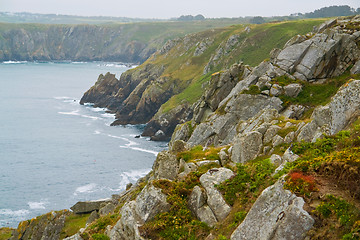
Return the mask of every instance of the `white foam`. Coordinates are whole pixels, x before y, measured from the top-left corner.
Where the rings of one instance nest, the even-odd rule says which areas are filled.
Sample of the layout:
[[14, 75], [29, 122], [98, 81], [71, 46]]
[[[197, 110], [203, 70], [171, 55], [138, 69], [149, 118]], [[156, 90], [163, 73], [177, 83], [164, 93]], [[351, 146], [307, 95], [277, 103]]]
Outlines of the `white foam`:
[[131, 149], [136, 151], [147, 152], [145, 153], [150, 153], [156, 156], [158, 155], [158, 152], [154, 151], [141, 148], [136, 147], [120, 146], [120, 148], [126, 148]]
[[88, 184], [83, 186], [81, 186], [77, 188], [76, 189], [74, 193], [74, 195], [77, 195], [79, 193], [91, 193], [95, 191], [96, 191], [97, 184], [93, 183]]
[[7, 64], [20, 64], [27, 63], [27, 61], [13, 61], [9, 60], [11, 61], [5, 61], [2, 63]]
[[67, 112], [58, 112], [59, 114], [68, 115], [79, 116], [84, 118], [88, 118], [90, 119], [97, 120], [101, 118], [99, 117], [91, 116], [89, 115], [79, 114], [79, 110], [73, 110], [75, 111]]
[[29, 208], [32, 209], [45, 209], [45, 205], [49, 203], [47, 200], [43, 200], [45, 201], [35, 202], [28, 202]]
[[97, 130], [96, 131], [95, 129], [94, 134], [98, 135], [102, 133], [101, 132]]
[[120, 184], [119, 189], [108, 189], [115, 192], [122, 191], [125, 189], [127, 184], [130, 183], [134, 183], [140, 178], [145, 176], [151, 171], [150, 167], [149, 169], [145, 169], [133, 170], [126, 172], [122, 172], [120, 175]]
[[10, 216], [19, 217], [25, 216], [29, 214], [30, 212], [27, 210], [23, 209], [14, 211], [10, 209], [0, 209], [0, 215]]

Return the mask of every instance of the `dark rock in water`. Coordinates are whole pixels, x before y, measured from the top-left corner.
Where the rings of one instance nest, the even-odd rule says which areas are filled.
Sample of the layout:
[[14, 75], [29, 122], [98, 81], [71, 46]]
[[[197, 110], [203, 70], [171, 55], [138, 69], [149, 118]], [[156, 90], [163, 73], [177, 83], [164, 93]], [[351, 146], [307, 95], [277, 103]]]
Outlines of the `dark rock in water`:
[[138, 136], [135, 136], [135, 138], [140, 138], [140, 135], [136, 135]]
[[100, 210], [102, 204], [105, 203], [109, 203], [111, 202], [110, 198], [105, 200], [88, 201], [84, 202], [78, 202], [73, 206], [70, 208], [74, 213], [79, 214], [90, 213], [96, 210]]

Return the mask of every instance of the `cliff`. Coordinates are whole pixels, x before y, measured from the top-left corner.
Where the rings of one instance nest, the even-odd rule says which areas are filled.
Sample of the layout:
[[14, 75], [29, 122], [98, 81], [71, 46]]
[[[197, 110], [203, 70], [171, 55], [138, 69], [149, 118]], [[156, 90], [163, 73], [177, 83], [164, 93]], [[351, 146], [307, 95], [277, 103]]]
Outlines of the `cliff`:
[[[107, 201], [78, 203], [72, 208], [74, 212], [65, 218], [60, 238], [81, 240], [86, 239], [306, 239], [358, 239], [360, 228], [359, 148], [360, 144], [360, 16], [327, 21], [310, 33], [293, 37], [282, 48], [271, 51], [270, 59], [261, 62], [254, 68], [238, 63], [209, 76], [209, 81], [191, 108], [191, 120], [177, 126], [169, 144], [169, 150], [159, 153], [149, 174], [119, 195], [115, 195]], [[26, 239], [25, 234], [46, 238], [50, 232], [58, 232], [51, 221], [58, 219], [48, 214], [20, 224], [11, 239]], [[105, 78], [112, 79], [109, 83], [126, 89], [122, 82], [108, 74], [100, 77], [94, 87], [110, 102], [117, 102], [117, 95], [107, 91], [102, 84]], [[47, 232], [42, 230], [46, 224], [40, 224], [38, 233], [32, 224], [49, 218]], [[74, 219], [84, 219], [88, 222], [76, 225]], [[138, 69], [123, 76], [133, 75]], [[143, 84], [140, 80], [134, 89]], [[133, 78], [125, 78], [132, 84]]]
[[[234, 85], [242, 78], [242, 74], [247, 74], [251, 69], [250, 65], [257, 65], [264, 59], [269, 57], [269, 53], [273, 47], [282, 47], [288, 39], [297, 34], [304, 34], [312, 30], [313, 26], [319, 24], [322, 20], [300, 21], [247, 26], [239, 25], [216, 29], [194, 34], [189, 34], [182, 38], [168, 41], [160, 50], [155, 53], [142, 65], [125, 73], [118, 80], [108, 74], [95, 84], [90, 90], [86, 92], [81, 100], [81, 104], [88, 102], [94, 103], [97, 107], [106, 107], [116, 113], [117, 120], [112, 124], [131, 124], [148, 123], [143, 135], [150, 136], [155, 140], [164, 140], [169, 139], [177, 124], [190, 120], [193, 114], [193, 105], [201, 96], [209, 83], [213, 73], [228, 68], [234, 64], [240, 64], [239, 69], [233, 67], [232, 73], [224, 74], [222, 79]], [[111, 90], [105, 91], [107, 85]], [[232, 85], [226, 87], [231, 90]], [[230, 82], [226, 79], [230, 77]], [[227, 94], [225, 90], [222, 94]]]
[[114, 61], [128, 63], [142, 63], [153, 53], [161, 47], [167, 40], [182, 36], [188, 33], [196, 32], [208, 29], [225, 26], [237, 23], [236, 20], [219, 21], [213, 20], [189, 23], [169, 22], [113, 23], [109, 24], [79, 24], [75, 25], [67, 24], [22, 24], [0, 23], [0, 61], [59, 61], [63, 60], [82, 61]]

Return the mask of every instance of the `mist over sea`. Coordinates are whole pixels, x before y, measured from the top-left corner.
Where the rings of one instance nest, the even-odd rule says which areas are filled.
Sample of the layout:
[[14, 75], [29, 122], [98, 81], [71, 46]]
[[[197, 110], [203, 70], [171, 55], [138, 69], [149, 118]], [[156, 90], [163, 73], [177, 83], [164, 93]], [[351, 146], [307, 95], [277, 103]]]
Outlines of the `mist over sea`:
[[168, 146], [163, 142], [152, 142], [145, 138], [133, 138], [141, 133], [142, 126], [122, 126], [110, 127], [110, 123], [114, 120], [114, 116], [103, 109], [78, 105], [83, 93], [95, 83], [99, 74], [108, 72], [115, 73], [117, 77], [128, 68], [122, 64], [98, 62], [89, 63], [83, 62], [40, 63], [28, 62], [5, 62], [0, 64], [0, 101], [1, 105], [0, 120], [0, 227], [16, 227], [20, 221], [29, 219], [53, 210], [68, 209], [78, 201], [91, 200], [107, 198], [124, 190], [127, 183], [135, 181], [149, 172], [157, 154]]

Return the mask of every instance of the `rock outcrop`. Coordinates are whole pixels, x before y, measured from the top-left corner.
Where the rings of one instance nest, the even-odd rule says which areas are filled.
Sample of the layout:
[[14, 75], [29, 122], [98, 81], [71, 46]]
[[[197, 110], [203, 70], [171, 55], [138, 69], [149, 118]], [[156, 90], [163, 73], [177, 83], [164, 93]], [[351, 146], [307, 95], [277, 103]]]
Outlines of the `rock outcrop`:
[[73, 206], [70, 208], [74, 213], [79, 214], [90, 213], [96, 210], [96, 211], [100, 210], [101, 206], [104, 204], [112, 203], [110, 202], [113, 200], [109, 199], [104, 199], [106, 200], [98, 200], [92, 201], [78, 202]]
[[252, 207], [244, 220], [238, 227], [231, 236], [231, 240], [260, 239], [270, 239], [297, 240], [304, 239], [314, 223], [314, 219], [303, 209], [304, 204], [304, 200], [288, 191], [283, 189], [283, 184], [281, 180], [274, 185], [264, 190]]
[[57, 212], [53, 211], [44, 215], [31, 219], [33, 220], [25, 221], [21, 222], [16, 230], [14, 230], [12, 235], [11, 240], [24, 239], [39, 239], [43, 240], [48, 239], [60, 239], [60, 235], [65, 224], [65, 218], [71, 213], [67, 210], [57, 211]]

